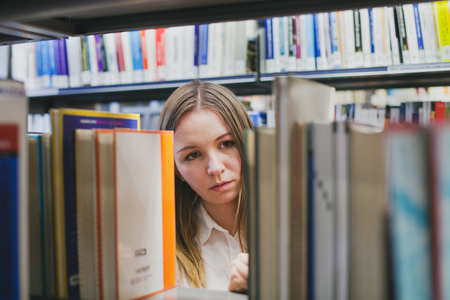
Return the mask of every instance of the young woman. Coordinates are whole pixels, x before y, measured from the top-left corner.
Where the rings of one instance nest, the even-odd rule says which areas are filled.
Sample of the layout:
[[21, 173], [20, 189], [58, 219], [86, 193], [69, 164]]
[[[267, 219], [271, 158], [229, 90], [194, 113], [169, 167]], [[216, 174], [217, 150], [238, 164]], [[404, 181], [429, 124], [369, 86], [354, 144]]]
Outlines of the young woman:
[[243, 129], [254, 128], [245, 108], [230, 90], [222, 86], [196, 80], [177, 89], [168, 99], [162, 111], [158, 124], [159, 130], [174, 130], [175, 188], [176, 214], [177, 274], [178, 285], [182, 286], [222, 290], [243, 291], [247, 290], [248, 264], [248, 254], [246, 254], [246, 237], [244, 176], [243, 159]]

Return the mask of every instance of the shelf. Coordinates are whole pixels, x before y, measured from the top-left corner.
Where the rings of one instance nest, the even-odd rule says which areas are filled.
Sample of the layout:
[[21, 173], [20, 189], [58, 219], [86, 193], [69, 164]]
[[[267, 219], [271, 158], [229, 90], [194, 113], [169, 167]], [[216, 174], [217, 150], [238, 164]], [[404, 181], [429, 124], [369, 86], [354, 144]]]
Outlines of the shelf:
[[[150, 100], [166, 100], [174, 90], [180, 86], [192, 80], [177, 80], [175, 81], [168, 81], [132, 84], [108, 86], [82, 87], [78, 88], [52, 89], [35, 90], [26, 92], [32, 104], [47, 102], [71, 102], [76, 101], [105, 102], [117, 101], [124, 102]], [[214, 78], [202, 78], [201, 80], [207, 81], [223, 85], [228, 87], [237, 95], [264, 94], [270, 94], [271, 90], [270, 86], [259, 84], [256, 73], [246, 75]]]
[[400, 0], [372, 0], [360, 1], [354, 0], [346, 1], [324, 0], [311, 1], [301, 0], [217, 0], [213, 1], [201, 0], [68, 0], [61, 1], [47, 0], [34, 1], [30, 0], [22, 1], [5, 0], [0, 3], [0, 44], [9, 44], [31, 40], [52, 39], [78, 35], [82, 35], [163, 27], [261, 18], [277, 16], [368, 7], [407, 3], [412, 1]]
[[419, 87], [450, 85], [450, 63], [435, 63], [433, 64], [399, 65], [394, 66], [350, 69], [340, 69], [317, 71], [294, 72], [282, 73], [261, 74], [260, 78], [261, 82], [266, 82], [269, 86], [276, 76], [295, 75], [305, 78], [312, 79], [317, 81], [334, 87], [339, 90], [350, 89], [365, 89], [388, 88]]
[[[176, 287], [171, 289], [170, 289], [146, 298], [141, 298], [144, 300], [202, 300], [212, 300], [210, 299], [219, 300], [248, 300], [248, 296], [245, 294], [241, 294], [232, 292], [211, 290], [206, 289], [188, 288]], [[31, 296], [31, 300], [57, 300], [59, 299], [45, 297]]]

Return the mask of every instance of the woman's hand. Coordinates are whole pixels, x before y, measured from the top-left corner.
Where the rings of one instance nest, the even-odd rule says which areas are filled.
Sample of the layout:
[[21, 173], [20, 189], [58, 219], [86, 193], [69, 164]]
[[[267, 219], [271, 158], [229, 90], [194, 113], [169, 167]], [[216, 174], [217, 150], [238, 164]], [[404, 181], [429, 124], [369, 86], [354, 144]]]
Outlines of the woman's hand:
[[248, 253], [240, 253], [235, 260], [231, 262], [231, 274], [229, 287], [229, 291], [236, 292], [243, 292], [247, 291], [248, 285], [248, 276], [249, 270], [248, 265], [249, 257]]

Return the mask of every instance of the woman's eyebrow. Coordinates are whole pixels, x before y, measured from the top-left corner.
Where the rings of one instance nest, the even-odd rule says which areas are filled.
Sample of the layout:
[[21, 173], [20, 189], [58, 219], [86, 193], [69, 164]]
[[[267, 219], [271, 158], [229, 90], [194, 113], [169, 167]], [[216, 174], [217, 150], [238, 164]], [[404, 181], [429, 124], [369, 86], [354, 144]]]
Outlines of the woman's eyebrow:
[[223, 134], [218, 137], [217, 137], [215, 141], [217, 141], [228, 135], [232, 135], [230, 134], [232, 133], [228, 132], [224, 134]]
[[197, 147], [193, 145], [188, 145], [190, 146], [186, 146], [181, 149], [177, 151], [177, 155], [180, 151], [181, 152], [185, 150], [193, 149], [197, 148]]

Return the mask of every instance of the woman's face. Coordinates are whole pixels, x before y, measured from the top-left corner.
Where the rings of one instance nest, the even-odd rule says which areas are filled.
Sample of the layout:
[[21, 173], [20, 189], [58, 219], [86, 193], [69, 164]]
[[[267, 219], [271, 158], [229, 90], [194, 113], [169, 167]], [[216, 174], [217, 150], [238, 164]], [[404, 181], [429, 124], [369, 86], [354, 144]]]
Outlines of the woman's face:
[[222, 118], [212, 110], [193, 110], [182, 117], [180, 120], [174, 135], [174, 147], [175, 163], [179, 173], [199, 196], [207, 203], [216, 205], [232, 203], [237, 200], [240, 188], [241, 160], [239, 153], [232, 135]]

